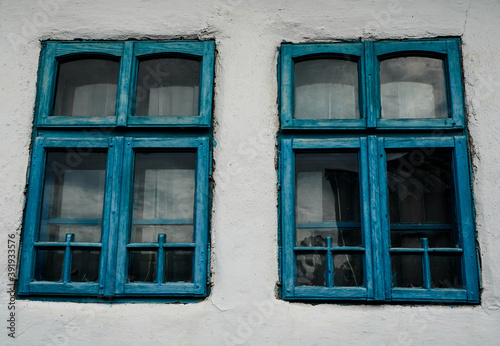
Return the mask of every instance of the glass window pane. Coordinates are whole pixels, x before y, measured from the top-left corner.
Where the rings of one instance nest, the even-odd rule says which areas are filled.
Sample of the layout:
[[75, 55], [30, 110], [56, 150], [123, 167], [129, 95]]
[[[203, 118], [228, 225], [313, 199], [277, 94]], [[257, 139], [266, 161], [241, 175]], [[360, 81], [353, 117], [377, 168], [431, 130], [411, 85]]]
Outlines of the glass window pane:
[[409, 151], [387, 152], [387, 171], [390, 217], [391, 223], [403, 223], [414, 224], [433, 223], [452, 224], [451, 193], [452, 178], [451, 173], [451, 151], [431, 148], [420, 148]]
[[74, 242], [101, 242], [101, 226], [105, 187], [106, 165], [106, 153], [94, 152], [81, 155], [74, 151], [66, 152], [49, 152], [47, 156], [44, 186], [41, 225], [39, 236], [39, 241], [64, 241], [66, 232], [75, 234]]
[[162, 233], [166, 234], [166, 242], [193, 242], [193, 229], [195, 182], [196, 152], [172, 152], [168, 153], [154, 152], [136, 153], [135, 164], [133, 226], [131, 236], [132, 242], [157, 242], [157, 236]]
[[98, 282], [99, 268], [100, 251], [96, 250], [73, 250], [72, 255], [71, 278], [71, 282]]
[[157, 251], [130, 251], [129, 275], [128, 280], [130, 282], [156, 282], [157, 272], [156, 266], [157, 260]]
[[325, 271], [325, 254], [298, 254], [296, 257], [296, 266], [297, 270], [296, 285], [299, 286], [326, 286]]
[[200, 61], [178, 58], [161, 58], [159, 59], [150, 59], [139, 62], [136, 99], [136, 116], [191, 116], [198, 115], [199, 99], [200, 71]]
[[116, 97], [119, 71], [119, 62], [110, 60], [100, 59], [95, 58], [93, 59], [84, 59], [62, 62], [59, 63], [57, 82], [54, 106], [53, 115], [58, 116], [115, 116]]
[[193, 282], [193, 251], [187, 250], [166, 250], [165, 253], [164, 282]]
[[428, 230], [424, 231], [404, 230], [391, 230], [391, 247], [417, 248], [421, 248], [421, 238], [428, 238], [428, 246], [431, 248], [453, 248], [458, 247], [458, 237], [455, 236], [454, 231], [450, 230]]
[[157, 242], [159, 234], [166, 234], [166, 242], [187, 243], [193, 242], [193, 232], [194, 228], [192, 224], [190, 225], [146, 225], [134, 226], [132, 233], [132, 237], [131, 242]]
[[332, 237], [332, 246], [362, 246], [362, 237], [360, 228], [315, 228], [307, 227], [301, 228], [297, 227], [296, 234], [296, 242], [297, 246], [326, 246], [326, 237]]
[[335, 59], [315, 59], [295, 62], [295, 97], [294, 118], [299, 119], [353, 119], [360, 118], [358, 103], [358, 69], [357, 62], [347, 60]]
[[392, 267], [392, 275], [393, 287], [405, 287], [409, 288], [418, 287], [423, 287], [422, 255], [418, 254], [411, 254], [407, 255], [391, 255]]
[[36, 252], [35, 275], [35, 281], [62, 281], [63, 273], [64, 254], [65, 250], [39, 250]]
[[359, 254], [337, 254], [333, 256], [334, 268], [334, 286], [363, 286], [363, 255]]
[[407, 56], [409, 57], [402, 57], [392, 58], [380, 61], [380, 82], [382, 113], [382, 118], [402, 119], [407, 118], [419, 118], [436, 119], [448, 117], [448, 112], [446, 90], [444, 61], [440, 59], [427, 57]]
[[462, 279], [462, 274], [460, 256], [456, 255], [429, 255], [430, 264], [431, 278], [431, 283], [433, 288], [463, 288]]
[[359, 174], [357, 153], [329, 153], [305, 154], [296, 154], [296, 223], [301, 224], [327, 222], [360, 222]]

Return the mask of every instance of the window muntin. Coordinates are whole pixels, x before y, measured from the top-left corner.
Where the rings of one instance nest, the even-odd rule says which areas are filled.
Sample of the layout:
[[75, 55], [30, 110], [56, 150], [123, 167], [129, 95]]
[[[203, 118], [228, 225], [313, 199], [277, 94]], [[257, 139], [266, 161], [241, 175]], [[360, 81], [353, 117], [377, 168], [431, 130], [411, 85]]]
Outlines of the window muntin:
[[[478, 276], [471, 208], [469, 166], [464, 127], [463, 99], [458, 39], [410, 41], [319, 44], [284, 44], [281, 51], [280, 98], [281, 111], [280, 152], [281, 258], [282, 298], [289, 300], [359, 300], [423, 302], [461, 302], [474, 303], [479, 300]], [[289, 92], [296, 81], [290, 69], [293, 63], [322, 58], [329, 54], [357, 57], [359, 77], [359, 101], [360, 119], [299, 119], [293, 115], [295, 91]], [[340, 246], [333, 228], [341, 223], [324, 213], [324, 182], [314, 184], [314, 170], [318, 180], [326, 180], [312, 162], [303, 165], [301, 155], [325, 155], [320, 165], [327, 165], [327, 154], [342, 152], [350, 153], [358, 151], [359, 194], [351, 188], [351, 200], [358, 201], [360, 213], [351, 231], [352, 240]], [[403, 83], [410, 95], [403, 95], [396, 106], [387, 103], [387, 84]], [[407, 111], [412, 106], [404, 103], [430, 91], [433, 97], [420, 97], [428, 103], [420, 106], [427, 111]], [[309, 102], [324, 105], [320, 99], [311, 97]], [[336, 256], [342, 258], [343, 264], [337, 266]], [[397, 110], [388, 116], [390, 107]], [[311, 173], [308, 181], [303, 173]]]
[[437, 119], [448, 118], [448, 112], [446, 86], [445, 79], [445, 64], [443, 60], [438, 58], [417, 56], [403, 56], [384, 59], [380, 61], [381, 117], [389, 119], [414, 119], [418, 118], [427, 119]]
[[293, 116], [297, 119], [355, 119], [360, 118], [359, 104], [358, 65], [355, 61], [331, 58], [318, 58], [314, 59], [294, 61], [294, 73], [295, 81], [294, 85], [295, 95], [294, 111]]
[[[89, 298], [158, 297], [173, 299], [198, 299], [207, 293], [209, 175], [210, 155], [209, 127], [211, 116], [214, 42], [139, 42], [43, 42], [37, 101], [35, 131], [24, 232], [19, 287], [19, 295], [85, 297]], [[199, 82], [199, 113], [181, 116], [133, 116], [133, 104], [136, 91], [137, 61], [153, 56], [188, 56], [200, 66], [197, 73]], [[76, 63], [68, 70], [75, 72], [82, 63], [94, 66], [102, 61], [118, 63], [118, 80], [114, 99], [116, 107], [113, 116], [64, 114], [53, 116], [52, 111], [57, 89], [71, 82], [64, 64]], [[62, 66], [65, 81], [56, 85], [58, 66]], [[90, 85], [101, 84], [95, 70], [87, 73], [99, 82]], [[61, 89], [57, 92], [64, 98], [68, 98]], [[134, 181], [142, 174], [142, 181]], [[82, 76], [78, 70], [76, 80]], [[165, 180], [167, 189], [162, 188]]]

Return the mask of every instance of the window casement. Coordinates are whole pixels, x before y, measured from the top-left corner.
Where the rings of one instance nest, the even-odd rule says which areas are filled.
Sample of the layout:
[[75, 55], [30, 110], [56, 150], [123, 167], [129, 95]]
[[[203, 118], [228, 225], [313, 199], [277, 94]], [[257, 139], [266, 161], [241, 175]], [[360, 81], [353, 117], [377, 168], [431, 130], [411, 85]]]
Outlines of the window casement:
[[156, 297], [183, 299], [202, 297], [207, 294], [207, 269], [209, 257], [209, 177], [211, 169], [211, 119], [214, 57], [214, 41], [127, 41], [123, 42], [43, 42], [40, 62], [33, 150], [31, 160], [19, 285], [19, 295], [85, 297], [89, 298]]
[[451, 39], [309, 44], [283, 44], [280, 53], [280, 107], [281, 125], [279, 146], [280, 154], [280, 228], [281, 296], [286, 300], [475, 303], [479, 301], [478, 269], [471, 199], [470, 169], [464, 120], [464, 109], [458, 39]]

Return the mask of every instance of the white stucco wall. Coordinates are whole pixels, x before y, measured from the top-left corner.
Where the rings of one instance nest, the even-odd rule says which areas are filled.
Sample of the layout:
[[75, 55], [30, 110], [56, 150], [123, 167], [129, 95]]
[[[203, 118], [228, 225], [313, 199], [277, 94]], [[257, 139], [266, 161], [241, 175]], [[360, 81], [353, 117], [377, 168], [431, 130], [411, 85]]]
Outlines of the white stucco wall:
[[[500, 53], [500, 2], [493, 0], [395, 0], [391, 1], [345, 0], [288, 1], [282, 0], [121, 0], [0, 0], [0, 209], [0, 344], [46, 345], [51, 344], [134, 344], [199, 345], [244, 344], [261, 345], [400, 344], [500, 344], [500, 185], [498, 181], [500, 166], [500, 68], [498, 64]], [[356, 305], [289, 303], [275, 298], [275, 288], [278, 277], [277, 248], [277, 196], [275, 164], [278, 123], [276, 70], [277, 48], [283, 40], [297, 42], [343, 39], [390, 39], [435, 37], [460, 35], [463, 39], [463, 60], [468, 121], [473, 153], [474, 187], [477, 229], [481, 253], [483, 290], [480, 306]], [[19, 244], [25, 198], [24, 193], [30, 149], [40, 40], [156, 38], [181, 38], [215, 38], [217, 46], [214, 101], [215, 147], [215, 188], [213, 193], [211, 270], [213, 287], [210, 296], [202, 302], [187, 304], [86, 304], [21, 300], [16, 302], [16, 340], [7, 337], [7, 238], [14, 233]]]

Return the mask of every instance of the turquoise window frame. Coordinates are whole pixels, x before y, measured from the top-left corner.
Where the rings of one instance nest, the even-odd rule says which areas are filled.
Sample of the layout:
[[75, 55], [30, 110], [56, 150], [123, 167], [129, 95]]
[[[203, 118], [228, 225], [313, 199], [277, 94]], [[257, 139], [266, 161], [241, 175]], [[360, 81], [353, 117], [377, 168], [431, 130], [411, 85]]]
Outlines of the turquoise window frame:
[[[215, 45], [214, 41], [136, 41], [114, 42], [71, 42], [47, 41], [42, 43], [42, 53], [40, 62], [36, 116], [38, 127], [55, 127], [74, 126], [79, 127], [102, 126], [154, 127], [210, 127], [211, 123], [213, 84], [213, 72]], [[201, 62], [200, 83], [199, 114], [191, 116], [133, 116], [136, 82], [139, 59], [150, 56], [191, 58]], [[90, 56], [113, 58], [120, 61], [119, 75], [115, 116], [51, 116], [55, 90], [58, 66], [58, 59], [76, 59]]]
[[[447, 39], [394, 41], [384, 41], [376, 42], [370, 41], [356, 42], [291, 44], [287, 43], [281, 46], [279, 70], [280, 78], [280, 116], [282, 129], [392, 129], [464, 129], [464, 117], [462, 75], [460, 61], [460, 40], [456, 38]], [[404, 55], [426, 56], [440, 58], [444, 60], [449, 119], [381, 119], [379, 64], [379, 60]], [[319, 57], [346, 59], [351, 59], [358, 62], [360, 119], [297, 119], [293, 118], [294, 110], [294, 62], [317, 58]]]
[[[445, 304], [454, 303], [478, 303], [480, 299], [480, 281], [472, 202], [470, 160], [467, 145], [460, 59], [460, 40], [455, 38], [448, 39], [341, 43], [299, 44], [283, 44], [280, 51], [278, 75], [279, 83], [281, 128], [279, 134], [279, 216], [280, 295], [283, 299], [293, 301], [412, 302]], [[364, 251], [364, 285], [360, 287], [333, 287], [327, 262], [326, 264], [326, 286], [296, 286], [296, 253], [305, 250], [295, 245], [295, 153], [353, 151], [358, 152], [360, 176], [361, 223], [363, 239], [363, 250], [356, 249], [352, 251]], [[456, 219], [453, 228], [458, 235], [460, 245], [456, 248], [432, 248], [424, 247], [417, 249], [390, 248], [390, 231], [387, 184], [386, 150], [429, 148], [449, 148], [452, 159], [451, 163], [453, 184], [452, 205]], [[360, 96], [363, 118], [358, 121], [340, 119], [312, 120], [293, 119], [293, 62], [297, 57], [301, 59], [326, 54], [335, 58], [347, 52], [351, 55], [356, 54], [363, 63], [358, 66], [366, 73], [360, 73], [360, 83], [366, 83], [364, 89], [360, 87]], [[406, 55], [439, 56], [445, 60], [449, 111], [450, 119], [379, 119], [380, 107], [378, 80], [378, 62], [381, 57]], [[406, 288], [392, 287], [391, 253], [423, 253], [424, 288]], [[460, 256], [461, 272], [463, 288], [451, 289], [431, 288], [428, 255], [432, 252]], [[329, 254], [343, 249], [327, 246], [309, 249]]]
[[[50, 297], [54, 299], [89, 299], [94, 301], [149, 298], [179, 301], [198, 300], [208, 294], [209, 238], [210, 183], [212, 146], [211, 123], [215, 45], [213, 41], [127, 41], [123, 42], [43, 42], [40, 62], [33, 142], [29, 172], [29, 182], [22, 238], [18, 292], [20, 297]], [[194, 216], [193, 222], [194, 238], [191, 243], [153, 243], [129, 244], [128, 239], [131, 225], [134, 159], [134, 154], [137, 150], [169, 152], [188, 151], [196, 153]], [[101, 243], [78, 243], [68, 236], [65, 242], [46, 242], [37, 240], [40, 227], [47, 153], [62, 150], [74, 150], [75, 154], [92, 150], [107, 153]], [[134, 120], [131, 114], [133, 98], [135, 94], [135, 76], [139, 57], [151, 55], [188, 57], [201, 61], [200, 98], [200, 115], [177, 117], [158, 117], [153, 121]], [[57, 72], [57, 58], [70, 56], [81, 57], [89, 54], [120, 59], [120, 68], [115, 117], [94, 117], [50, 116]], [[127, 248], [153, 249], [193, 249], [193, 282], [127, 283]], [[100, 249], [99, 275], [98, 282], [70, 282], [71, 251], [76, 248]], [[60, 282], [35, 280], [36, 249], [64, 249], [63, 278]]]

